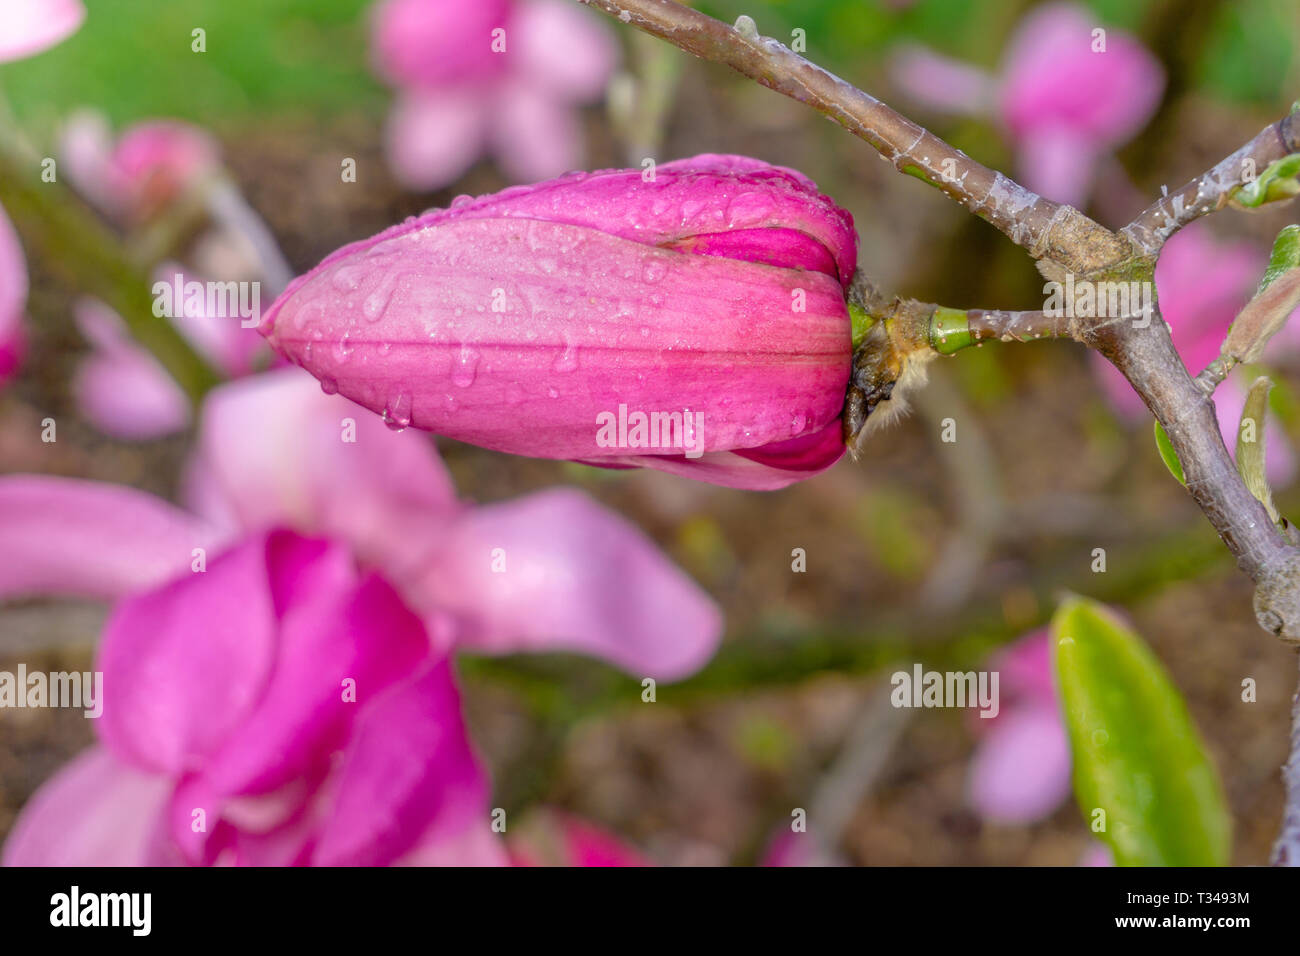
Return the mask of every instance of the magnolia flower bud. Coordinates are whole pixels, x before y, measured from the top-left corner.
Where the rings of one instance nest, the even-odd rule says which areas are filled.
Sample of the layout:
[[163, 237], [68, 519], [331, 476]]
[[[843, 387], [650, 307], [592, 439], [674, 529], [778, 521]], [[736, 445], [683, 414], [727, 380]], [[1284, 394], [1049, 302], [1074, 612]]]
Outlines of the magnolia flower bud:
[[799, 173], [742, 157], [705, 155], [656, 168], [577, 174], [476, 199], [465, 198], [339, 250], [292, 284], [266, 314], [261, 329], [279, 352], [317, 377], [323, 386], [382, 414], [395, 428], [411, 425], [488, 448], [523, 455], [574, 460], [612, 467], [647, 466], [741, 488], [774, 489], [826, 469], [844, 453], [840, 421], [851, 360], [850, 318], [844, 297], [857, 260], [852, 218]]

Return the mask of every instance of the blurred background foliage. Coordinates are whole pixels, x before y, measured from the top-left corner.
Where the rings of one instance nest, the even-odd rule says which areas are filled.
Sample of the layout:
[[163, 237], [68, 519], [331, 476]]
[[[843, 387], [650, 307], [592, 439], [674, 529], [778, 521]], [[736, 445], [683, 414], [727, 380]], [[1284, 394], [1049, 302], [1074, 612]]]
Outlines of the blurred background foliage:
[[[463, 494], [489, 501], [560, 483], [579, 483], [646, 529], [725, 606], [729, 639], [715, 662], [645, 709], [636, 683], [595, 662], [554, 656], [463, 660], [471, 715], [508, 809], [544, 799], [606, 824], [669, 863], [748, 861], [758, 857], [767, 834], [828, 787], [888, 670], [916, 659], [935, 669], [976, 669], [991, 650], [1046, 622], [1064, 588], [1122, 606], [1168, 667], [1218, 763], [1236, 823], [1235, 861], [1261, 863], [1277, 824], [1293, 658], [1255, 630], [1248, 583], [1154, 452], [1149, 423], [1129, 430], [1106, 406], [1083, 351], [1060, 343], [974, 350], [940, 366], [917, 411], [820, 479], [766, 496], [698, 485], [654, 473], [609, 473], [561, 463], [520, 460], [439, 442]], [[488, 161], [451, 189], [417, 197], [400, 191], [384, 171], [379, 138], [392, 95], [369, 71], [366, 0], [90, 0], [88, 25], [57, 49], [3, 69], [4, 94], [34, 140], [50, 142], [68, 112], [92, 104], [118, 125], [154, 116], [191, 120], [216, 132], [238, 183], [271, 226], [297, 271], [336, 247], [464, 192], [490, 192], [506, 184]], [[663, 136], [663, 157], [736, 151], [800, 168], [856, 215], [866, 265], [891, 290], [964, 307], [1028, 307], [1040, 298], [1041, 280], [1020, 250], [922, 184], [896, 175], [843, 130], [719, 67], [690, 60]], [[1132, 31], [1164, 62], [1170, 89], [1153, 122], [1118, 157], [1144, 197], [1200, 172], [1278, 117], [1300, 93], [1300, 8], [1290, 0], [1096, 0], [1087, 4], [1103, 23]], [[860, 781], [840, 836], [846, 860], [859, 863], [1075, 863], [1090, 844], [1074, 805], [1028, 827], [991, 826], [966, 809], [963, 790], [974, 736], [960, 714], [930, 711], [879, 736], [901, 740], [885, 768]], [[986, 164], [1009, 169], [1012, 153], [988, 120], [934, 117], [897, 99], [885, 64], [899, 42], [917, 43], [994, 70], [1010, 33], [1034, 3], [1018, 0], [873, 0], [710, 0], [698, 6], [727, 21], [748, 13], [767, 36], [806, 30], [808, 57], [895, 105]], [[59, 446], [3, 444], [0, 467], [119, 480], [169, 494], [186, 438], [135, 446], [61, 424]], [[30, 372], [0, 403], [0, 435], [52, 412], [75, 417], [64, 383], [78, 342], [67, 318], [71, 299], [35, 261], [30, 311], [37, 331]], [[0, 740], [0, 838], [23, 800], [88, 733], [83, 722], [34, 713]], [[1221, 235], [1267, 244], [1294, 209], [1215, 219]], [[626, 163], [602, 110], [586, 113], [592, 167]], [[1300, 439], [1295, 397], [1300, 367], [1273, 367], [1275, 404], [1293, 441]], [[956, 447], [937, 443], [938, 420], [952, 414], [971, 427]], [[51, 619], [85, 639], [54, 657], [88, 655], [95, 625]], [[358, 157], [359, 188], [337, 189], [339, 155]], [[988, 452], [984, 472], [950, 456], [974, 443]], [[1240, 702], [1241, 677], [1259, 680], [1258, 704]], [[807, 549], [808, 573], [790, 573], [791, 548]], [[1090, 572], [1094, 547], [1109, 555], [1105, 574]], [[206, 53], [190, 52], [193, 28], [206, 30]], [[1295, 489], [1281, 489], [1282, 511], [1300, 507]], [[1112, 226], [1124, 212], [1089, 210]]]

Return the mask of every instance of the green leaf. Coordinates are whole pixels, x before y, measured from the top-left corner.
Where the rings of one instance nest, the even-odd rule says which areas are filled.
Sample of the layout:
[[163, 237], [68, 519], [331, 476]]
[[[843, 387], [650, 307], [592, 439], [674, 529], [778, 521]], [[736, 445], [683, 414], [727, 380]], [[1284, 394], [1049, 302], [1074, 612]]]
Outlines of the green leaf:
[[[1072, 756], [1075, 793], [1086, 820], [1112, 850], [1117, 865], [1226, 865], [1230, 857], [1231, 821], [1216, 770], [1207, 755], [1182, 698], [1152, 651], [1108, 609], [1087, 599], [1071, 597], [1060, 606], [1052, 621], [1053, 659]], [[1104, 811], [1104, 830], [1100, 830], [1098, 809]]]
[[1294, 153], [1270, 164], [1252, 181], [1244, 184], [1231, 193], [1232, 202], [1239, 206], [1249, 208], [1257, 208], [1269, 202], [1288, 199], [1300, 192], [1300, 183], [1295, 179], [1300, 172], [1300, 153]]
[[1182, 484], [1186, 484], [1184, 472], [1180, 462], [1169, 438], [1162, 426], [1156, 420], [1154, 427], [1156, 445], [1161, 458], [1172, 475]]
[[1236, 440], [1235, 453], [1237, 469], [1248, 489], [1265, 507], [1272, 521], [1277, 524], [1280, 520], [1265, 473], [1265, 437], [1264, 433], [1269, 393], [1273, 383], [1266, 376], [1260, 376], [1251, 386], [1242, 412]]
[[1281, 230], [1275, 240], [1268, 265], [1257, 291], [1257, 294], [1264, 291], [1281, 275], [1293, 269], [1300, 268], [1300, 225], [1293, 224], [1285, 227]]

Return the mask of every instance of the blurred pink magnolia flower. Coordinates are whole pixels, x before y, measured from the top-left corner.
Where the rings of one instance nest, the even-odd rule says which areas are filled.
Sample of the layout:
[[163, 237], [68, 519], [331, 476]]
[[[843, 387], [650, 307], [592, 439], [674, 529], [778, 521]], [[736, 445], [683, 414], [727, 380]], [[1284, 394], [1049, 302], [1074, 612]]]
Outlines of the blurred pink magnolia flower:
[[[155, 282], [184, 289], [192, 281], [206, 284], [203, 273], [219, 275], [225, 280], [265, 283], [267, 301], [286, 286], [290, 273], [265, 226], [223, 173], [217, 142], [205, 131], [186, 123], [158, 119], [129, 126], [114, 142], [105, 116], [93, 110], [81, 110], [66, 123], [62, 137], [62, 161], [72, 184], [108, 216], [123, 226], [137, 226], [165, 211], [184, 195], [202, 199], [213, 222], [196, 249], [201, 271], [169, 261], [155, 269]], [[122, 318], [100, 302], [82, 301], [76, 308], [75, 318], [92, 351], [79, 365], [73, 385], [82, 416], [108, 435], [133, 440], [161, 437], [187, 425], [191, 415], [188, 400], [158, 361], [131, 337]], [[224, 377], [246, 376], [265, 355], [265, 342], [237, 316], [209, 313], [208, 306], [186, 295], [177, 297], [166, 317], [197, 352]]]
[[388, 158], [395, 175], [408, 189], [431, 190], [455, 181], [483, 152], [494, 152], [508, 175], [519, 182], [546, 179], [582, 165], [581, 135], [576, 106], [599, 98], [617, 62], [618, 48], [603, 24], [562, 0], [385, 0], [374, 7], [372, 55], [376, 72], [399, 91], [387, 130]]
[[839, 424], [852, 355], [846, 289], [855, 267], [857, 238], [850, 217], [799, 173], [743, 157], [707, 155], [660, 165], [649, 182], [638, 169], [579, 174], [453, 204], [336, 251], [294, 283], [266, 314], [261, 329], [280, 353], [334, 389], [401, 427], [412, 425], [495, 450], [617, 467], [647, 466], [736, 488], [780, 488], [826, 469], [845, 452]]
[[510, 837], [508, 852], [513, 866], [637, 867], [654, 865], [650, 860], [608, 832], [590, 823], [557, 810], [531, 811], [521, 830]]
[[922, 47], [907, 47], [897, 52], [892, 65], [893, 81], [909, 96], [942, 111], [994, 115], [1016, 146], [1018, 178], [1029, 188], [1050, 199], [1080, 207], [1088, 198], [1098, 161], [1132, 138], [1149, 120], [1160, 100], [1165, 77], [1159, 62], [1130, 34], [1103, 28], [1086, 8], [1068, 3], [1054, 3], [1032, 9], [1020, 23], [1004, 54], [1000, 73], [996, 77]]
[[[1236, 314], [1252, 297], [1266, 266], [1266, 256], [1249, 242], [1218, 242], [1204, 223], [1193, 223], [1173, 235], [1163, 249], [1155, 270], [1158, 303], [1178, 351], [1190, 373], [1197, 374], [1219, 355], [1221, 344]], [[1092, 358], [1110, 402], [1128, 420], [1150, 420], [1148, 411], [1120, 373], [1109, 363], [1094, 354]], [[1247, 392], [1237, 376], [1231, 376], [1217, 389], [1214, 399], [1224, 439], [1230, 450], [1234, 447]], [[1295, 475], [1295, 453], [1279, 428], [1271, 422], [1265, 426], [1266, 469], [1270, 481], [1283, 485]], [[1269, 345], [1264, 358], [1297, 348], [1300, 328], [1293, 318]]]
[[[189, 513], [133, 489], [47, 477], [0, 477], [0, 596], [79, 595], [118, 601], [98, 655], [106, 694], [97, 747], [49, 781], [23, 812], [4, 851], [6, 863], [248, 862], [253, 863], [501, 862], [504, 851], [490, 836], [485, 781], [466, 740], [446, 655], [459, 648], [489, 653], [566, 650], [595, 654], [639, 676], [678, 678], [706, 662], [720, 636], [720, 615], [711, 601], [636, 530], [580, 493], [561, 489], [477, 509], [459, 503], [431, 445], [413, 434], [397, 435], [316, 388], [307, 377], [286, 370], [222, 386], [209, 397], [186, 484]], [[206, 831], [194, 830], [195, 809], [205, 809]]]
[[72, 116], [63, 129], [61, 148], [63, 164], [74, 187], [119, 222], [136, 223], [147, 220], [188, 190], [195, 188], [204, 179], [215, 177], [221, 169], [219, 149], [208, 133], [183, 121], [153, 120], [131, 125], [114, 142], [106, 118], [95, 110], [82, 110]]
[[983, 818], [998, 823], [1017, 824], [1034, 822], [1052, 814], [1070, 793], [1070, 762], [1069, 746], [1052, 681], [1050, 650], [1047, 632], [1035, 632], [998, 651], [986, 666], [1000, 674], [1001, 709], [995, 718], [978, 720], [977, 727], [982, 734], [969, 767], [968, 798], [973, 809]]
[[14, 375], [21, 361], [24, 350], [25, 336], [23, 328], [24, 311], [27, 295], [27, 276], [25, 262], [18, 238], [2, 207], [0, 207], [0, 386]]
[[[79, 28], [85, 17], [85, 7], [77, 0], [8, 0], [0, 15], [0, 64], [32, 56], [64, 40]], [[26, 265], [17, 236], [2, 207], [0, 207], [0, 386], [12, 377], [21, 361], [24, 350], [23, 314], [27, 295]]]
[[61, 42], [79, 29], [87, 13], [80, 0], [7, 0], [0, 14], [0, 63], [29, 57]]

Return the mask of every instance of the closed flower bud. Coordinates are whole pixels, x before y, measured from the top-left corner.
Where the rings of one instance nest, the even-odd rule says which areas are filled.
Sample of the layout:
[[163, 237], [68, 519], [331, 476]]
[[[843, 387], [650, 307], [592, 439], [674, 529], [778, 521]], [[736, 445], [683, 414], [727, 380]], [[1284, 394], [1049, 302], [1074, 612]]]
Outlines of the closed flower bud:
[[742, 157], [706, 155], [645, 169], [576, 174], [475, 199], [465, 198], [339, 250], [294, 282], [266, 314], [261, 330], [281, 353], [316, 376], [326, 391], [337, 391], [401, 427], [410, 425], [487, 448], [523, 455], [573, 460], [612, 467], [648, 466], [738, 488], [775, 489], [826, 469], [844, 453], [840, 421], [851, 360], [851, 330], [845, 294], [856, 263], [856, 240], [851, 217], [799, 173]]

